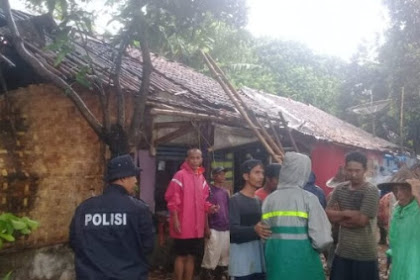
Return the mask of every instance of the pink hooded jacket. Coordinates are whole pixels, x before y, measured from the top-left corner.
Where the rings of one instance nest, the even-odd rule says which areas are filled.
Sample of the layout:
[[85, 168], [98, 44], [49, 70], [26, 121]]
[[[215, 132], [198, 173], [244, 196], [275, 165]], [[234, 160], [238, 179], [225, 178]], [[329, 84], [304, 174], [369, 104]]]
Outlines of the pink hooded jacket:
[[180, 239], [200, 238], [204, 238], [204, 233], [206, 213], [211, 205], [207, 200], [209, 193], [209, 187], [203, 175], [203, 169], [200, 168], [196, 174], [186, 161], [181, 165], [181, 169], [174, 176], [169, 185], [165, 194], [165, 198], [169, 211], [172, 212], [177, 211], [181, 229], [181, 233], [179, 234], [175, 232], [172, 218], [170, 220], [170, 237]]

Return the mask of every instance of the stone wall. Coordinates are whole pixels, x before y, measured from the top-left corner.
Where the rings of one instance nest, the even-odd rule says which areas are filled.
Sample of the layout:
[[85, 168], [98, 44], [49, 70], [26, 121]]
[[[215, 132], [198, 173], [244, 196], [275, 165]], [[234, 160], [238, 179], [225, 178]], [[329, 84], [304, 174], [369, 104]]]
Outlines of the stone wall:
[[49, 246], [38, 249], [28, 249], [5, 255], [0, 255], [0, 262], [2, 269], [0, 271], [0, 278], [10, 271], [12, 271], [12, 279], [17, 280], [75, 280], [74, 261], [74, 257], [70, 248], [64, 244], [59, 245]]
[[[7, 254], [22, 248], [38, 247], [67, 242], [69, 224], [76, 206], [94, 193], [101, 193], [103, 186], [102, 177], [104, 164], [100, 141], [68, 98], [58, 89], [49, 85], [34, 85], [8, 93], [8, 98], [0, 95], [0, 212], [12, 212], [22, 216], [25, 215], [40, 222], [40, 228], [28, 237], [22, 237], [13, 246], [5, 247], [0, 254]], [[93, 96], [85, 95], [93, 102]]]

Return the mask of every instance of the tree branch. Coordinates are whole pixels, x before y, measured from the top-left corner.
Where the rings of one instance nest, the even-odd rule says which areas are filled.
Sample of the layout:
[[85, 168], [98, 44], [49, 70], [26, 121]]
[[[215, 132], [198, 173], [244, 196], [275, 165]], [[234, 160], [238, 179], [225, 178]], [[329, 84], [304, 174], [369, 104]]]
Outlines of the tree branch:
[[115, 72], [113, 76], [114, 85], [116, 89], [117, 103], [117, 122], [121, 127], [125, 127], [125, 99], [120, 82], [120, 78], [121, 70], [122, 60], [125, 50], [130, 43], [130, 39], [133, 34], [134, 28], [134, 23], [131, 23], [127, 31], [123, 36], [123, 39], [120, 45], [117, 56], [115, 60]]
[[148, 44], [147, 37], [145, 29], [145, 24], [141, 24], [141, 28], [138, 32], [138, 38], [139, 38], [143, 64], [142, 69], [142, 81], [140, 89], [138, 93], [135, 97], [134, 104], [134, 111], [132, 117], [130, 131], [130, 139], [132, 144], [136, 145], [140, 139], [140, 135], [144, 120], [145, 110], [147, 97], [149, 92], [150, 84], [150, 76], [152, 72], [152, 66], [150, 52]]
[[10, 4], [8, 0], [1, 0], [1, 7], [6, 17], [7, 22], [10, 29], [13, 41], [18, 53], [26, 62], [30, 64], [32, 68], [40, 74], [44, 78], [50, 81], [55, 85], [64, 91], [64, 92], [76, 106], [82, 115], [91, 127], [99, 137], [102, 137], [102, 126], [93, 114], [86, 105], [77, 92], [74, 91], [71, 86], [58, 76], [53, 73], [39, 60], [28, 51], [25, 47], [23, 38], [21, 37], [15, 22], [11, 11]]

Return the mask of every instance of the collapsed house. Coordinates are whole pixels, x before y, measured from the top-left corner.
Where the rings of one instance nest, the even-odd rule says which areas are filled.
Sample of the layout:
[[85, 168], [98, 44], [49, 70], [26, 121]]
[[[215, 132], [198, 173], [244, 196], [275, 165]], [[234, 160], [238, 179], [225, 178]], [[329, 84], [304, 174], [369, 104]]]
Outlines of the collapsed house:
[[[3, 61], [0, 66], [6, 87], [0, 92], [0, 210], [30, 217], [40, 222], [40, 228], [28, 237], [22, 237], [15, 244], [7, 246], [0, 253], [0, 274], [14, 268], [18, 279], [58, 279], [70, 270], [71, 255], [65, 245], [68, 239], [68, 227], [75, 208], [88, 197], [101, 193], [103, 186], [102, 180], [106, 158], [105, 145], [92, 130], [77, 109], [64, 92], [38, 75], [18, 54], [8, 39], [8, 32], [4, 16], [0, 14], [1, 53], [15, 63], [14, 68]], [[150, 82], [150, 91], [146, 103], [146, 142], [133, 154], [142, 167], [140, 197], [147, 202], [153, 212], [165, 211], [163, 195], [169, 181], [184, 159], [187, 148], [193, 146], [200, 147], [204, 152], [204, 164], [209, 169], [219, 164], [230, 169], [227, 175], [229, 187], [232, 191], [239, 181], [239, 164], [249, 157], [259, 158], [268, 164], [270, 158], [219, 84], [213, 79], [177, 62], [152, 54], [153, 69]], [[311, 155], [318, 185], [324, 188], [327, 180], [334, 175], [338, 167], [343, 164], [345, 153], [355, 149], [363, 150], [368, 156], [371, 173], [381, 165], [385, 154], [396, 150], [397, 146], [383, 139], [378, 138], [315, 107], [283, 97], [243, 87], [240, 92], [242, 98], [249, 108], [267, 127], [274, 126], [286, 150], [293, 150], [295, 145], [301, 151]], [[74, 49], [64, 57], [59, 65], [55, 64], [57, 53], [44, 47], [52, 42], [47, 21], [19, 11], [13, 11], [14, 16], [21, 29], [29, 51], [48, 65], [55, 74], [68, 81], [75, 82], [77, 73], [88, 64], [86, 56], [87, 52], [106, 91], [116, 90], [111, 78], [116, 50], [110, 45], [98, 39], [90, 38], [83, 47], [80, 42], [74, 42]], [[123, 57], [120, 77], [122, 89], [128, 100], [126, 106], [131, 110], [133, 97], [140, 89], [142, 73], [142, 62], [140, 50], [130, 48]], [[97, 94], [94, 88], [90, 89], [76, 84], [77, 89], [85, 103], [99, 116], [100, 108]]]

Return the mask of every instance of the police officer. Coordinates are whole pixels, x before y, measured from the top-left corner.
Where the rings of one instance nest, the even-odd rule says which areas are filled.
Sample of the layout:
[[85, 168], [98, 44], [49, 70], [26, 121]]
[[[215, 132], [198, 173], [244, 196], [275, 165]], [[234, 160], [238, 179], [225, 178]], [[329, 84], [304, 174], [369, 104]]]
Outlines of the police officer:
[[148, 268], [147, 255], [153, 250], [154, 240], [154, 232], [151, 214], [145, 203], [130, 196], [137, 182], [136, 176], [139, 172], [129, 155], [117, 156], [109, 161], [107, 168], [107, 180], [108, 184], [102, 195], [85, 200], [76, 210], [70, 226], [70, 245], [75, 253], [76, 279], [91, 280], [105, 279], [122, 280], [146, 280], [148, 276]]

